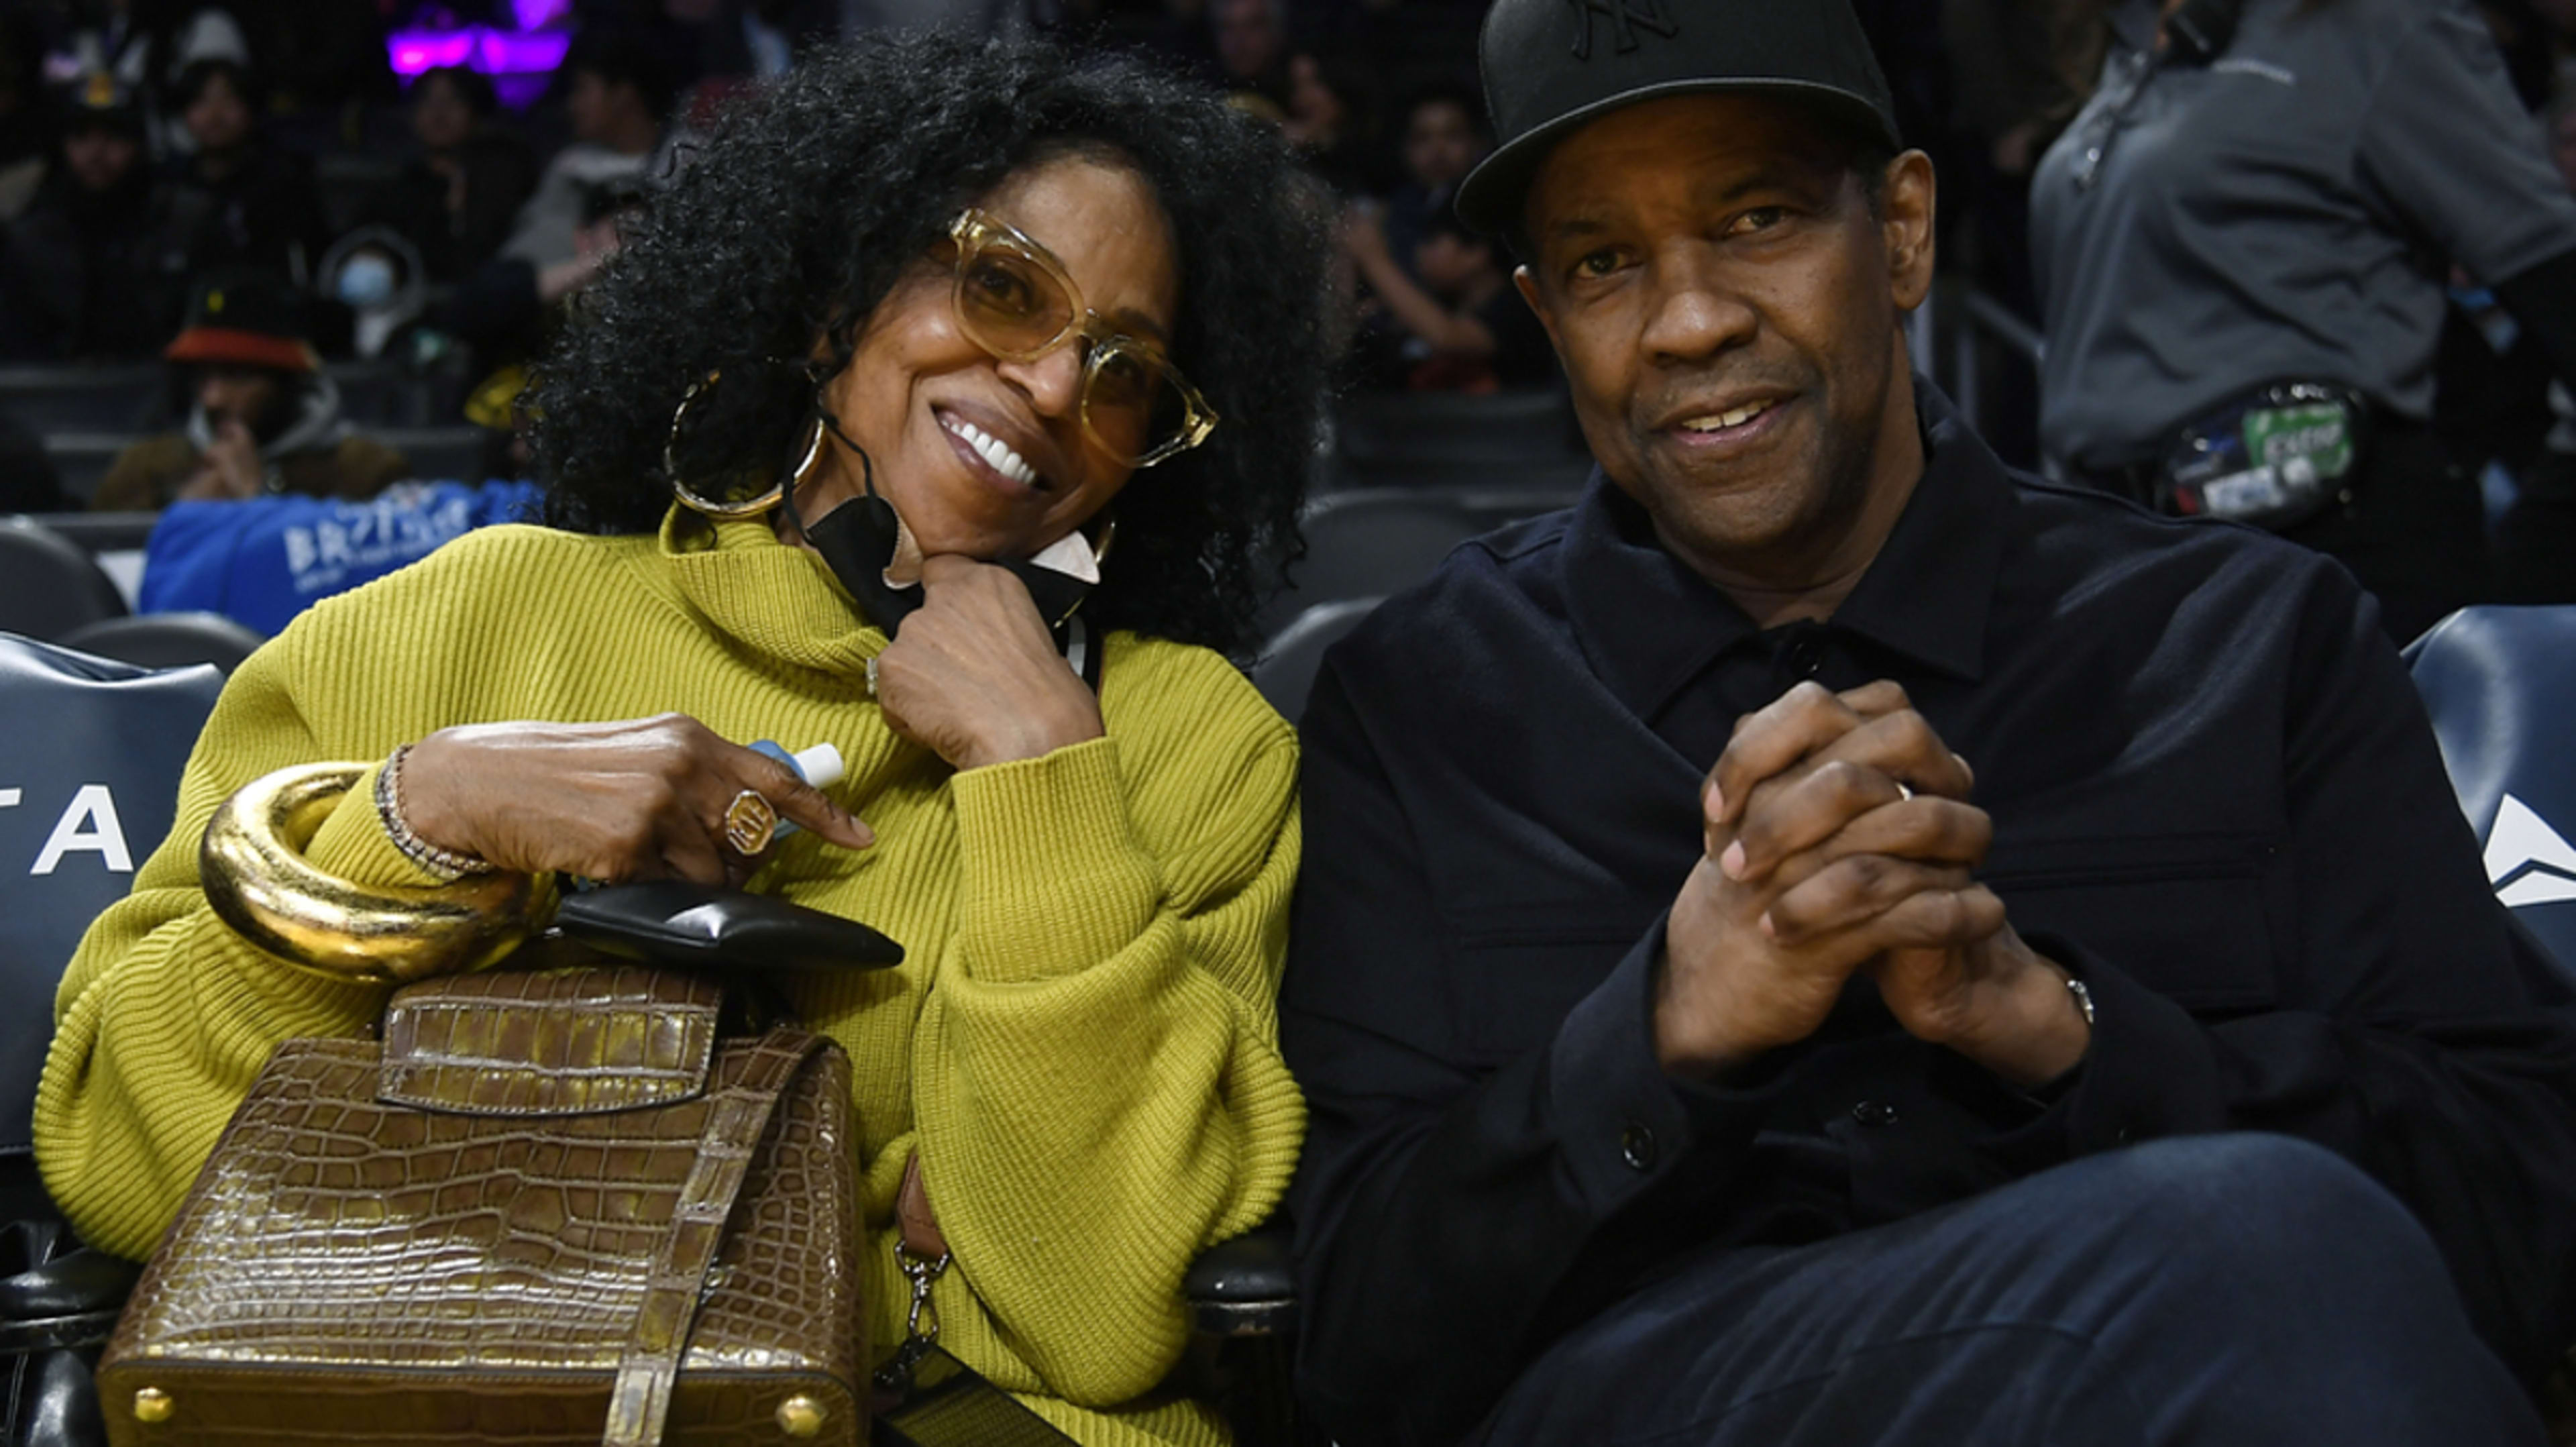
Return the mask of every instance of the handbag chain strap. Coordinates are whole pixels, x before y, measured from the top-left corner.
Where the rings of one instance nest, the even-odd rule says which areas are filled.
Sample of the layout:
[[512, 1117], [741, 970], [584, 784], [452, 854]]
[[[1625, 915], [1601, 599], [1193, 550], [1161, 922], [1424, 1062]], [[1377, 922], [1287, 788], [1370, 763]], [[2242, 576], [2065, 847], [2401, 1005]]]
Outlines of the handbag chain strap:
[[660, 1244], [613, 1384], [603, 1447], [656, 1447], [662, 1436], [681, 1361], [731, 1213], [779, 1099], [809, 1057], [821, 1047], [822, 1038], [799, 1029], [780, 1027], [768, 1031], [750, 1047], [748, 1061], [735, 1083], [712, 1094], [708, 1121], [695, 1159], [681, 1189], [672, 1224]]
[[883, 1391], [900, 1394], [908, 1389], [913, 1372], [935, 1344], [939, 1333], [939, 1320], [931, 1289], [951, 1265], [952, 1255], [932, 1209], [917, 1150], [907, 1158], [897, 1197], [897, 1238], [893, 1246], [897, 1266], [911, 1287], [906, 1339], [875, 1375], [875, 1384]]

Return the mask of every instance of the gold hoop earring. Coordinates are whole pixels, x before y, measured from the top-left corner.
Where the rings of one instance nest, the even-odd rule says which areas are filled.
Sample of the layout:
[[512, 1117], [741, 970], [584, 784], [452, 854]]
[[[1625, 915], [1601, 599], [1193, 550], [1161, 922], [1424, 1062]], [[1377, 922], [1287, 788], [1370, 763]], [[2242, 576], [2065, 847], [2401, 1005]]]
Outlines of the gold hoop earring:
[[1092, 544], [1093, 559], [1095, 568], [1105, 563], [1116, 541], [1118, 530], [1118, 521], [1114, 514], [1105, 518], [1098, 540]]
[[712, 498], [699, 492], [683, 477], [676, 455], [689, 408], [722, 377], [719, 368], [688, 387], [675, 409], [663, 452], [663, 470], [676, 499], [684, 506], [716, 520], [735, 520], [757, 517], [777, 507], [790, 488], [802, 485], [819, 462], [825, 445], [822, 419], [818, 416], [811, 421], [798, 464], [781, 480], [774, 481], [765, 490], [747, 499]]

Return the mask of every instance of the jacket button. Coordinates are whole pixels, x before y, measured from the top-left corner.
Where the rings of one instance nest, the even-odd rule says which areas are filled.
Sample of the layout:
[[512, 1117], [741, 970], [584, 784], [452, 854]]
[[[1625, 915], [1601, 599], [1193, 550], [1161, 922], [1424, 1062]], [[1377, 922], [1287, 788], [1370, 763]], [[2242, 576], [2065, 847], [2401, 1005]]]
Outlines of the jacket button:
[[1900, 1119], [1898, 1109], [1885, 1101], [1865, 1100], [1855, 1104], [1852, 1108], [1853, 1118], [1865, 1126], [1878, 1127], [1893, 1126]]
[[1821, 668], [1823, 650], [1820, 641], [1810, 634], [1802, 634], [1786, 642], [1782, 651], [1782, 664], [1789, 673], [1801, 677], [1812, 676]]
[[1654, 1166], [1658, 1155], [1657, 1143], [1651, 1131], [1641, 1125], [1631, 1124], [1623, 1131], [1620, 1142], [1622, 1157], [1628, 1165], [1641, 1172], [1649, 1170]]

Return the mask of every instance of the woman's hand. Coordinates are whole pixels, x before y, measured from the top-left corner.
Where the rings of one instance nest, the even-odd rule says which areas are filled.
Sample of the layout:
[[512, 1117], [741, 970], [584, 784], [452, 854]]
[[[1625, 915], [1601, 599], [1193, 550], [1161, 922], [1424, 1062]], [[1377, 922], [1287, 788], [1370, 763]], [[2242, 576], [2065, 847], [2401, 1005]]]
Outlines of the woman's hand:
[[846, 848], [874, 843], [868, 827], [777, 761], [730, 742], [685, 715], [667, 714], [655, 718], [598, 724], [509, 723], [444, 729], [415, 744], [405, 759], [400, 779], [404, 821], [422, 840], [516, 871], [555, 871], [612, 882], [675, 877], [700, 883], [740, 885], [764, 857], [739, 855], [725, 840], [724, 812], [743, 789], [756, 790], [784, 818]]
[[899, 636], [877, 659], [876, 688], [888, 725], [900, 736], [929, 748], [960, 770], [1031, 758], [1103, 735], [1104, 729], [1095, 698], [1055, 649], [1050, 633], [1021, 581], [1000, 567], [949, 554], [926, 559], [922, 570], [925, 604], [904, 620]]

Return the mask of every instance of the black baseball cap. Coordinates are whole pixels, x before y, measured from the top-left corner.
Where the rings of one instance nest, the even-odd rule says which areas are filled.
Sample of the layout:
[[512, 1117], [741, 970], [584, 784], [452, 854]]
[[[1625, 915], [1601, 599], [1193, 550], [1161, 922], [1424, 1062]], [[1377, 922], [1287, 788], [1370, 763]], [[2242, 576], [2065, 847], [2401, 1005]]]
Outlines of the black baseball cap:
[[285, 280], [261, 272], [230, 271], [208, 280], [192, 297], [185, 328], [162, 352], [172, 362], [255, 366], [296, 373], [310, 373], [320, 370], [299, 294]]
[[1482, 26], [1479, 64], [1499, 146], [1460, 185], [1455, 208], [1466, 222], [1489, 235], [1510, 230], [1542, 161], [1556, 142], [1602, 115], [1631, 104], [1689, 93], [1760, 91], [1811, 98], [1850, 110], [1855, 119], [1901, 149], [1889, 88], [1848, 0], [1495, 0]]

